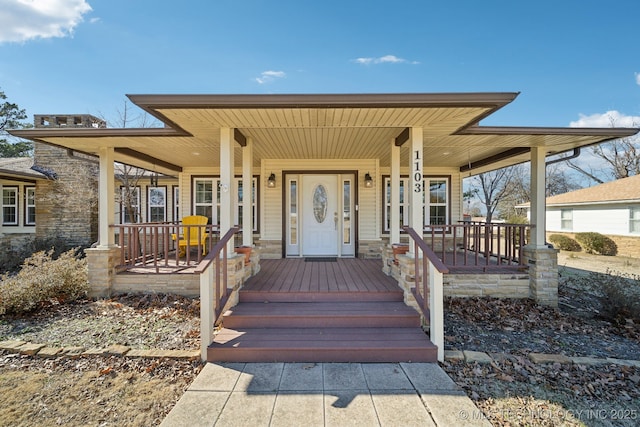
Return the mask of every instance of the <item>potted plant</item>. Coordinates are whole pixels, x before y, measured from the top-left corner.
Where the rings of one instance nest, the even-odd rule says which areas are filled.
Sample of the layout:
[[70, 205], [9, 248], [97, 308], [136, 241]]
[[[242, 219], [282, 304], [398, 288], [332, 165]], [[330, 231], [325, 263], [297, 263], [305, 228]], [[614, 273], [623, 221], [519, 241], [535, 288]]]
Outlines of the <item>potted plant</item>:
[[240, 246], [234, 248], [235, 253], [242, 254], [244, 254], [245, 258], [244, 264], [249, 266], [250, 262], [250, 257], [252, 249], [250, 246]]

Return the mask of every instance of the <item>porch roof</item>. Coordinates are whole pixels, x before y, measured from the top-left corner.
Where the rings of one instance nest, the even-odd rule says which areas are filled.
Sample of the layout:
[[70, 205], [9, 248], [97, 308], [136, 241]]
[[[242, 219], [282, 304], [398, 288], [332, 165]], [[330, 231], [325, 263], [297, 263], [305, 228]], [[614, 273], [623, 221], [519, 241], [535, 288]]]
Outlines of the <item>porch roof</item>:
[[[133, 102], [165, 124], [164, 128], [125, 129], [107, 128], [50, 128], [11, 130], [13, 135], [97, 155], [100, 146], [115, 147], [117, 161], [173, 175], [186, 167], [214, 167], [219, 165], [220, 128], [226, 127], [238, 129], [241, 138], [253, 138], [254, 162], [257, 167], [263, 159], [379, 159], [382, 168], [390, 164], [390, 143], [410, 127], [423, 127], [424, 167], [453, 167], [476, 173], [526, 161], [531, 147], [547, 147], [550, 154], [635, 134], [639, 129], [625, 128], [569, 128], [483, 127], [478, 122], [515, 99], [518, 93], [453, 93], [411, 94], [218, 95], [128, 95]], [[235, 158], [238, 167], [242, 161], [239, 153]]]

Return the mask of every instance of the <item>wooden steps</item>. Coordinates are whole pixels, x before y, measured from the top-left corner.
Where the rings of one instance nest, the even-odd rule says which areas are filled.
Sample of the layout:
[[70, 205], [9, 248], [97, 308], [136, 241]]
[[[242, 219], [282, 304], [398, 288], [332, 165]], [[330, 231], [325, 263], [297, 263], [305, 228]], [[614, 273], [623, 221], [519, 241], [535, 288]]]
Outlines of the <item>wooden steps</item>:
[[212, 362], [431, 362], [437, 361], [437, 350], [420, 327], [420, 318], [417, 312], [403, 303], [401, 292], [317, 292], [287, 293], [248, 291], [240, 291], [240, 304], [225, 313], [223, 317], [223, 326], [208, 349], [208, 360]]

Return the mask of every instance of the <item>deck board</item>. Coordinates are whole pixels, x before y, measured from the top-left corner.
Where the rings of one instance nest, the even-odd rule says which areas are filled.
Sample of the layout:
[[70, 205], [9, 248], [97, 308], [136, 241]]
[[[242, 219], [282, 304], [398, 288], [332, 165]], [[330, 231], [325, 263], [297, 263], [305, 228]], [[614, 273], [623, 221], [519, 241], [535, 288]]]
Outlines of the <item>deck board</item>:
[[320, 293], [343, 292], [395, 292], [399, 289], [396, 281], [382, 272], [382, 260], [346, 259], [342, 258], [334, 262], [306, 262], [302, 259], [264, 259], [260, 261], [261, 269], [259, 273], [247, 280], [243, 288], [246, 291], [273, 292], [301, 292]]

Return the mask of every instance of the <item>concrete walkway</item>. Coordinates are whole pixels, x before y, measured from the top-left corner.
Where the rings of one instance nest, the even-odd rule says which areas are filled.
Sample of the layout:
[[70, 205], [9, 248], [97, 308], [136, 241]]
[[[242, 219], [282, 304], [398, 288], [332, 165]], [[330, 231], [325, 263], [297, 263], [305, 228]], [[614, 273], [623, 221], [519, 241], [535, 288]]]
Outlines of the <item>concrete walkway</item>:
[[436, 363], [385, 363], [377, 364], [343, 363], [243, 363], [214, 364], [209, 363], [204, 368], [162, 423], [164, 427], [175, 426], [297, 426], [491, 426], [476, 406]]

